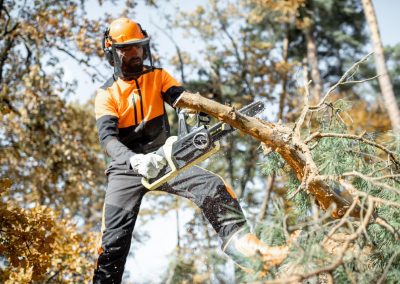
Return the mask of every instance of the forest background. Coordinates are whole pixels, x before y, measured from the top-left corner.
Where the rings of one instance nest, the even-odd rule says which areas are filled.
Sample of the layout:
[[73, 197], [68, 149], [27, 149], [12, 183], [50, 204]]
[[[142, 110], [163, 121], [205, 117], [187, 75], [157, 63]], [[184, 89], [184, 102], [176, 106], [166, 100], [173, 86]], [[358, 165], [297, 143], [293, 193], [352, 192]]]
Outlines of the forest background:
[[[155, 1], [0, 1], [2, 34], [0, 56], [0, 112], [0, 191], [0, 282], [76, 283], [89, 281], [95, 262], [105, 184], [105, 158], [98, 144], [93, 113], [94, 90], [109, 76], [111, 69], [106, 66], [100, 46], [101, 33], [113, 17], [124, 15], [141, 21], [152, 36], [154, 57], [159, 65], [164, 66], [190, 89], [224, 104], [239, 106], [255, 99], [265, 101], [268, 110], [261, 116], [265, 121], [295, 129], [308, 145], [319, 174], [329, 181], [328, 186], [343, 197], [350, 193], [356, 202], [349, 203], [358, 216], [331, 218], [336, 209], [324, 206], [309, 190], [312, 180], [297, 174], [273, 147], [260, 147], [260, 141], [237, 133], [224, 141], [225, 152], [204, 165], [226, 177], [235, 190], [255, 231], [265, 241], [272, 244], [284, 244], [288, 233], [300, 228], [306, 233], [284, 264], [265, 276], [244, 274], [222, 255], [215, 234], [191, 203], [171, 196], [157, 194], [149, 195], [142, 209], [125, 275], [125, 282], [214, 283], [229, 283], [291, 278], [346, 283], [394, 282], [399, 279], [400, 259], [397, 235], [399, 227], [398, 137], [378, 80], [374, 55], [354, 65], [372, 50], [372, 41], [364, 13], [363, 1], [349, 0], [327, 1], [199, 1], [193, 4]], [[400, 88], [399, 64], [400, 48], [397, 41], [385, 46], [385, 57], [398, 107]], [[346, 134], [348, 139], [333, 135], [329, 139], [314, 140], [322, 132]], [[311, 105], [318, 106], [312, 114], [302, 108], [307, 105], [306, 92]], [[156, 271], [145, 264], [145, 259], [163, 266]], [[370, 210], [387, 222], [378, 225]], [[160, 229], [160, 220], [173, 220]], [[141, 246], [150, 249], [139, 255]], [[165, 237], [151, 240], [154, 235]]]

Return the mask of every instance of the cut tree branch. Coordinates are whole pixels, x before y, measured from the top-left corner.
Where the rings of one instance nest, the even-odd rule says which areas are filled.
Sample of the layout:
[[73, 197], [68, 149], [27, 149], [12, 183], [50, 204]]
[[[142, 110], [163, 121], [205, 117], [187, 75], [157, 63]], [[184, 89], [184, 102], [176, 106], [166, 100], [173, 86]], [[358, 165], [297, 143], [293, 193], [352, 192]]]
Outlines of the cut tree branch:
[[[297, 139], [293, 139], [293, 129], [285, 126], [268, 122], [252, 117], [248, 117], [241, 114], [231, 107], [220, 104], [214, 101], [201, 96], [202, 95], [184, 92], [176, 102], [174, 106], [181, 108], [188, 108], [207, 113], [264, 143], [273, 150], [280, 154], [283, 158], [293, 170], [300, 182], [305, 178], [309, 180], [306, 184], [306, 191], [314, 196], [322, 209], [327, 210], [331, 205], [336, 204], [336, 210], [333, 211], [332, 216], [338, 218], [344, 215], [352, 202], [334, 191], [323, 181], [312, 178], [319, 173], [312, 159], [311, 154], [306, 144], [302, 143]], [[359, 209], [355, 209], [351, 214], [355, 216], [359, 216]]]

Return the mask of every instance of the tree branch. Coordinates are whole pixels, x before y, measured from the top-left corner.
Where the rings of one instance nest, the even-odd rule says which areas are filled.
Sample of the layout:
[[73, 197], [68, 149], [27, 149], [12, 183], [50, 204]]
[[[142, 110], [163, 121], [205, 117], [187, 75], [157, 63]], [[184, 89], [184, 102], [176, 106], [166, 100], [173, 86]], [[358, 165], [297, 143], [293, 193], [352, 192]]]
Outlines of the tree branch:
[[[300, 182], [303, 182], [304, 177], [308, 179], [306, 190], [315, 197], [321, 207], [326, 211], [334, 202], [337, 208], [333, 212], [333, 217], [339, 217], [343, 216], [349, 207], [351, 202], [334, 191], [323, 181], [314, 179], [313, 176], [318, 174], [317, 168], [311, 158], [310, 152], [305, 144], [292, 138], [292, 129], [285, 126], [271, 123], [252, 117], [248, 117], [241, 114], [231, 107], [222, 105], [216, 102], [203, 97], [198, 94], [192, 94], [185, 91], [176, 102], [174, 107], [185, 107], [204, 112], [209, 114], [245, 133], [264, 143], [273, 150], [280, 154], [293, 170]], [[351, 213], [358, 217], [358, 210], [355, 210]]]
[[[346, 236], [345, 242], [341, 248], [337, 255], [336, 260], [329, 265], [304, 274], [295, 274], [291, 276], [286, 278], [276, 279], [271, 281], [267, 281], [263, 282], [264, 284], [293, 283], [298, 283], [304, 280], [324, 273], [328, 273], [334, 271], [338, 267], [344, 262], [344, 257], [351, 242], [358, 238], [368, 226], [370, 224], [370, 220], [373, 214], [374, 208], [374, 204], [372, 200], [368, 200], [368, 209], [364, 216], [364, 218], [362, 222], [358, 228], [353, 234]], [[346, 217], [341, 220], [347, 219]]]
[[344, 74], [335, 85], [334, 85], [329, 89], [325, 95], [316, 106], [310, 106], [310, 110], [315, 110], [313, 111], [320, 109], [320, 107], [324, 104], [326, 100], [335, 89], [344, 82], [347, 78], [351, 77], [351, 73], [361, 64], [368, 59], [368, 57], [373, 53], [371, 52], [365, 56], [360, 60], [352, 65]]
[[382, 284], [385, 279], [389, 270], [389, 269], [391, 266], [396, 257], [400, 254], [399, 252], [395, 252], [391, 257], [388, 262], [388, 263], [385, 268], [384, 272], [377, 282], [377, 284]]

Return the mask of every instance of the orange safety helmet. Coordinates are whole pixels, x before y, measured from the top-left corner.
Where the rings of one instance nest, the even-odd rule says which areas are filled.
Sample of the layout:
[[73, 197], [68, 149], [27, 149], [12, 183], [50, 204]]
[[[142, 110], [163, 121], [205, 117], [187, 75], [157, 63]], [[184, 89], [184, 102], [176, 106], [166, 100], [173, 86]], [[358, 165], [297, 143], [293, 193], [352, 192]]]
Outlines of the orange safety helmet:
[[148, 37], [146, 32], [142, 30], [141, 25], [127, 18], [120, 18], [113, 21], [110, 25], [108, 29], [108, 35], [105, 39], [105, 47], [111, 47], [112, 44], [115, 44], [117, 48], [117, 46], [132, 44], [133, 43], [137, 44], [143, 41], [144, 43]]
[[[120, 77], [126, 77], [126, 78], [143, 74], [153, 70], [153, 64], [150, 51], [150, 38], [145, 30], [143, 30], [139, 23], [137, 23], [127, 18], [118, 18], [111, 23], [104, 33], [102, 44], [107, 60], [114, 68], [115, 74]], [[146, 67], [144, 71], [129, 73], [131, 74], [123, 74], [121, 66], [116, 54], [115, 48], [120, 48], [127, 47], [130, 46], [134, 46], [143, 47], [143, 60], [149, 59], [150, 64], [144, 66]]]

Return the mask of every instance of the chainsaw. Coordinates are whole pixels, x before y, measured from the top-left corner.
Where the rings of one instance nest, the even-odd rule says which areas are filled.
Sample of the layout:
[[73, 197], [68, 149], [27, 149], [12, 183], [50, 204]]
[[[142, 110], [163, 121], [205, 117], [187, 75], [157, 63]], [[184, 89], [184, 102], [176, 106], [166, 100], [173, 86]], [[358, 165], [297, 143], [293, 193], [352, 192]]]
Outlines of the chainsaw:
[[[187, 122], [188, 114], [182, 111], [178, 112], [178, 136], [172, 136], [167, 139], [165, 143], [156, 153], [164, 157], [168, 164], [162, 168], [157, 177], [149, 179], [142, 178], [142, 183], [147, 189], [151, 190], [155, 189], [174, 178], [181, 172], [186, 170], [192, 166], [203, 161], [220, 150], [220, 145], [219, 140], [236, 129], [226, 123], [220, 122], [212, 126], [208, 127], [209, 118], [198, 114], [196, 116], [196, 125], [189, 129]], [[264, 110], [264, 104], [261, 102], [254, 102], [239, 110], [239, 113], [248, 116], [254, 116]]]

